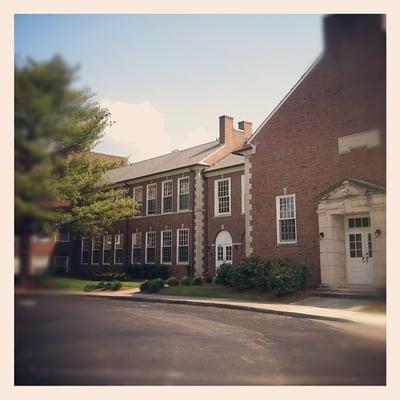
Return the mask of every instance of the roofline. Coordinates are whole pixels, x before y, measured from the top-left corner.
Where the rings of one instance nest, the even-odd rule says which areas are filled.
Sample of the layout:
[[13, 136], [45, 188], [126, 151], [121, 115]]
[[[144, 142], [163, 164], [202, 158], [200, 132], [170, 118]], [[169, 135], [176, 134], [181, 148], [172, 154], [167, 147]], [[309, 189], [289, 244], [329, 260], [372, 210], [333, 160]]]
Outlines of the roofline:
[[311, 72], [315, 67], [321, 60], [323, 58], [324, 52], [322, 52], [317, 58], [307, 69], [301, 76], [298, 80], [294, 85], [284, 97], [271, 112], [267, 117], [256, 130], [253, 134], [249, 139], [248, 141], [249, 143], [253, 140], [266, 124], [279, 109], [286, 101], [292, 94], [297, 88]]
[[[205, 162], [205, 160], [215, 154], [222, 149], [226, 147], [226, 146], [225, 142], [221, 147], [219, 147], [207, 156], [203, 158], [203, 159], [199, 161], [199, 164], [206, 165], [210, 165]], [[220, 141], [219, 143], [221, 144]]]

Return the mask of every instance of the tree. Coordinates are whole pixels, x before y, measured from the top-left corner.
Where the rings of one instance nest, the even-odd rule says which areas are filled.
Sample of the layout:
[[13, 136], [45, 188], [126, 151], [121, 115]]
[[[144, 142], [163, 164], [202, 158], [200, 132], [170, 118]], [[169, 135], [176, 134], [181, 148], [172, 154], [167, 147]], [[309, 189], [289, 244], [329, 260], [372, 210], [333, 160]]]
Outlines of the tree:
[[115, 163], [85, 157], [85, 153], [94, 147], [103, 137], [105, 128], [112, 124], [109, 111], [93, 100], [93, 95], [89, 89], [78, 89], [74, 85], [78, 68], [69, 66], [59, 55], [46, 62], [40, 63], [29, 58], [22, 66], [15, 66], [15, 234], [20, 240], [20, 262], [22, 279], [27, 279], [31, 264], [30, 247], [32, 234], [53, 233], [57, 223], [68, 223], [74, 234], [99, 234], [109, 229], [113, 222], [131, 216], [135, 205], [125, 188], [109, 189], [107, 179], [107, 170], [116, 166]]

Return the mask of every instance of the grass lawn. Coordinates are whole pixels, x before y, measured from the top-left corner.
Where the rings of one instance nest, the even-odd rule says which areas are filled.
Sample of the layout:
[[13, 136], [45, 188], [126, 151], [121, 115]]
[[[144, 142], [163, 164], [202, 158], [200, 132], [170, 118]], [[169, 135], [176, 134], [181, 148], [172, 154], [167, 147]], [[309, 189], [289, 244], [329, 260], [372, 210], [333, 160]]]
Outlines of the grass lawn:
[[164, 295], [177, 296], [197, 297], [204, 298], [212, 298], [229, 299], [247, 301], [274, 302], [281, 303], [289, 303], [303, 299], [311, 296], [311, 291], [307, 290], [301, 291], [290, 295], [279, 297], [274, 297], [271, 293], [264, 290], [258, 290], [254, 289], [250, 290], [236, 290], [231, 288], [227, 288], [221, 285], [211, 284], [206, 284], [201, 286], [178, 286], [165, 288], [161, 290], [160, 294]]
[[[64, 277], [46, 277], [45, 282], [46, 284], [57, 289], [76, 291], [81, 291], [86, 285], [91, 284], [96, 284], [100, 281], [87, 280]], [[121, 289], [126, 289], [139, 287], [141, 282], [137, 281], [123, 281]]]

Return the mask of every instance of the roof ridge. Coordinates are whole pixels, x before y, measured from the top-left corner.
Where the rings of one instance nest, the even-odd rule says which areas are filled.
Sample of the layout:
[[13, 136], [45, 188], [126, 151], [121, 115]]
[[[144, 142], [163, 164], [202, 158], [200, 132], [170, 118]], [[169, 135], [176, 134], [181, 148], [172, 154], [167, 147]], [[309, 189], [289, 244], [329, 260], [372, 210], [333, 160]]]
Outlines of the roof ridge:
[[198, 145], [192, 146], [178, 151], [174, 153], [173, 152], [167, 153], [161, 155], [148, 158], [147, 158], [143, 160], [132, 163], [128, 165], [116, 168], [116, 169], [120, 169], [130, 167], [132, 167], [138, 164], [143, 162], [152, 160], [163, 157], [168, 156], [172, 154], [182, 153], [182, 152], [193, 149], [197, 147], [203, 146], [216, 142], [217, 144], [218, 140], [217, 139], [212, 141], [203, 143]]

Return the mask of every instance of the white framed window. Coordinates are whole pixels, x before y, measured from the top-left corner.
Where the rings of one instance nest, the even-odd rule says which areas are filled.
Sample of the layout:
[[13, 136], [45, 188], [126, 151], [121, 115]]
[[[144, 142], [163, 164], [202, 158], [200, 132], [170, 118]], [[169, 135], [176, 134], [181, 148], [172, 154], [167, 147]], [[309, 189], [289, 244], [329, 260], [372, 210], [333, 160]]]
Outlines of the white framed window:
[[172, 212], [173, 210], [173, 182], [172, 180], [162, 181], [162, 208], [161, 212], [163, 213]]
[[172, 262], [172, 230], [164, 230], [166, 231], [161, 231], [161, 264], [171, 264]]
[[132, 250], [131, 263], [134, 264], [139, 264], [141, 263], [141, 259], [142, 239], [142, 233], [140, 232], [134, 232], [136, 233], [132, 233]]
[[64, 255], [62, 256], [55, 256], [54, 265], [57, 270], [63, 270], [64, 272], [68, 272], [69, 264], [69, 257]]
[[177, 232], [177, 264], [187, 264], [189, 261], [189, 231], [188, 227], [183, 229], [178, 229]]
[[87, 264], [89, 263], [90, 251], [90, 246], [91, 242], [89, 238], [87, 237], [83, 237], [81, 240], [81, 264]]
[[100, 260], [101, 246], [101, 237], [95, 237], [93, 238], [92, 239], [92, 253], [91, 257], [92, 261], [91, 263], [95, 265], [99, 264]]
[[146, 234], [145, 255], [145, 263], [148, 264], [154, 264], [156, 260], [156, 232], [152, 231], [147, 231]]
[[114, 264], [123, 264], [123, 249], [124, 239], [124, 235], [119, 233], [120, 234], [115, 234], [114, 241]]
[[132, 195], [133, 201], [134, 199], [137, 203], [137, 205], [134, 211], [136, 211], [137, 215], [142, 215], [143, 203], [143, 188], [142, 186], [138, 186], [133, 188]]
[[58, 226], [57, 226], [55, 238], [56, 242], [69, 242], [69, 230], [67, 225], [60, 225]]
[[289, 195], [277, 196], [276, 199], [277, 230], [277, 243], [297, 243], [296, 220], [296, 207], [295, 194], [291, 194]]
[[184, 210], [188, 210], [189, 208], [189, 177], [183, 177], [178, 179], [178, 211]]
[[241, 175], [241, 213], [244, 214], [245, 212], [245, 174]]
[[146, 186], [146, 199], [147, 203], [146, 212], [147, 215], [155, 214], [157, 210], [157, 185], [155, 182], [154, 184], [150, 184]]
[[230, 215], [231, 211], [231, 178], [225, 178], [221, 179], [215, 181], [214, 191], [215, 195], [214, 203], [215, 207], [215, 216], [226, 215]]
[[112, 240], [112, 236], [110, 235], [107, 235], [103, 236], [103, 245], [102, 264], [105, 265], [110, 265], [111, 263]]

